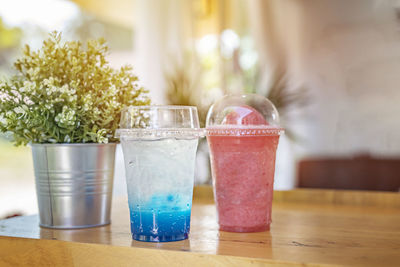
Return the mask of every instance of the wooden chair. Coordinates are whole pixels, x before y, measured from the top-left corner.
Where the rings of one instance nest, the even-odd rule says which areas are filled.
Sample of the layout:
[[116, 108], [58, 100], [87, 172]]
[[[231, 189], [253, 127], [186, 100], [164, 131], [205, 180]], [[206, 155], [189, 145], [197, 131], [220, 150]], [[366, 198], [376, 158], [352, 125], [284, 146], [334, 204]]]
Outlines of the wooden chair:
[[350, 158], [327, 158], [305, 159], [301, 160], [298, 164], [298, 186], [304, 188], [346, 189], [353, 190], [365, 190], [388, 191], [400, 191], [400, 159], [394, 159], [374, 158], [367, 156]]

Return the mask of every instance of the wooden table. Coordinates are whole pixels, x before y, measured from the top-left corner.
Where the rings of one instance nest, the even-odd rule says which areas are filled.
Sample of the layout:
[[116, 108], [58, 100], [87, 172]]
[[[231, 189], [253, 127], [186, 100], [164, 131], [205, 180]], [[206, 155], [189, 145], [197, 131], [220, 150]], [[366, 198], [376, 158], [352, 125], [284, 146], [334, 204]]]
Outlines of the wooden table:
[[324, 190], [310, 190], [302, 189], [290, 191], [276, 191], [274, 196], [273, 213], [273, 223], [269, 232], [243, 234], [218, 231], [215, 207], [212, 201], [212, 192], [210, 187], [196, 187], [195, 191], [190, 238], [184, 241], [167, 243], [146, 243], [131, 240], [127, 202], [124, 198], [113, 202], [112, 224], [108, 226], [78, 230], [53, 230], [38, 227], [38, 216], [26, 216], [0, 221], [0, 266], [16, 266], [20, 265], [39, 266], [123, 266], [142, 265], [183, 266], [214, 266], [231, 265], [240, 266], [251, 265], [298, 266], [353, 265], [400, 266], [400, 193], [384, 193]]

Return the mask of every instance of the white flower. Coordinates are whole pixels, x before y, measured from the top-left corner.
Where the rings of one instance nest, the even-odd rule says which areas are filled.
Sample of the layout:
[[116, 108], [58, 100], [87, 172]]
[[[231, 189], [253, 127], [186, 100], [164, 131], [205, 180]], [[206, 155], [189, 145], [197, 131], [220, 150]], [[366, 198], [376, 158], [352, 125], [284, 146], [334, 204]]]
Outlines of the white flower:
[[110, 92], [107, 92], [111, 95], [115, 95], [119, 92], [118, 91], [115, 85], [114, 84], [110, 86], [108, 90]]
[[10, 95], [5, 92], [0, 92], [0, 101], [2, 102], [9, 101], [10, 99]]
[[68, 97], [68, 101], [73, 102], [77, 100], [77, 95], [71, 95]]
[[108, 138], [106, 137], [105, 136], [107, 132], [106, 129], [101, 129], [97, 131], [97, 139], [98, 143], [108, 143]]
[[62, 112], [57, 114], [55, 118], [55, 123], [56, 121], [58, 125], [62, 127], [67, 127], [75, 125], [76, 116], [75, 115], [75, 111], [66, 106], [63, 106]]
[[39, 72], [40, 70], [41, 69], [37, 67], [35, 68], [31, 68], [27, 70], [27, 73], [32, 77], [36, 76]]
[[7, 125], [7, 121], [3, 114], [0, 114], [0, 124]]
[[96, 106], [93, 110], [93, 114], [98, 115], [100, 114], [100, 111]]
[[83, 110], [85, 111], [89, 111], [91, 108], [93, 104], [92, 97], [90, 94], [88, 94], [83, 97], [84, 106], [83, 104]]
[[14, 108], [14, 112], [18, 114], [24, 114], [25, 112], [25, 110], [21, 107], [19, 106]]
[[29, 106], [29, 105], [33, 105], [34, 103], [29, 97], [25, 96], [24, 99], [23, 98], [25, 104]]
[[63, 94], [65, 93], [69, 93], [69, 88], [68, 84], [67, 84], [63, 85], [63, 86], [59, 88], [59, 92]]
[[22, 97], [20, 93], [16, 90], [11, 90], [11, 92], [18, 100], [22, 100]]
[[64, 139], [65, 144], [66, 143], [70, 143], [71, 141], [71, 137], [70, 139], [69, 135], [66, 135]]
[[45, 104], [45, 108], [49, 110], [51, 110], [53, 108], [53, 104]]

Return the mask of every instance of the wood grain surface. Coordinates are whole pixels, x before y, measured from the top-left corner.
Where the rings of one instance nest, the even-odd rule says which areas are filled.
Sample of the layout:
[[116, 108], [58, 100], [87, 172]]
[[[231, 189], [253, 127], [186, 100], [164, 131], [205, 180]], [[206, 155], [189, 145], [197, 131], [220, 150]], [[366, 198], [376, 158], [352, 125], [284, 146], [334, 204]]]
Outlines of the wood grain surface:
[[270, 232], [241, 234], [218, 231], [215, 206], [212, 200], [212, 191], [210, 187], [196, 187], [195, 192], [195, 199], [193, 207], [190, 238], [184, 241], [165, 243], [149, 243], [133, 241], [130, 235], [128, 205], [125, 199], [115, 200], [113, 206], [112, 224], [108, 226], [76, 230], [53, 230], [38, 227], [38, 216], [27, 216], [0, 221], [0, 266], [16, 266], [20, 265], [39, 266], [139, 266], [147, 265], [196, 266], [254, 266], [266, 265], [281, 266], [293, 265], [310, 266], [341, 265], [368, 266], [400, 266], [400, 193], [381, 193], [321, 190], [297, 190], [282, 192], [276, 191], [273, 206], [273, 221]]

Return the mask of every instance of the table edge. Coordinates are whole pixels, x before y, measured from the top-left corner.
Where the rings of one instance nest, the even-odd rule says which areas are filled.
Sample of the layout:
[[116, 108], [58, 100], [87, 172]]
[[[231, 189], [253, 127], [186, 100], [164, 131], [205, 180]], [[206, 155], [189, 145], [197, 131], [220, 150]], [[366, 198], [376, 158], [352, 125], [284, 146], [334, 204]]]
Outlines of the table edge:
[[[370, 206], [386, 208], [400, 208], [400, 193], [394, 192], [370, 191], [339, 190], [321, 189], [302, 189], [285, 190], [274, 190], [273, 201], [275, 203], [293, 202], [305, 204], [315, 204], [338, 205], [366, 206]], [[199, 185], [194, 187], [194, 201], [199, 201], [212, 203], [214, 202], [212, 185]]]
[[312, 263], [284, 261], [268, 259], [223, 255], [206, 254], [187, 251], [179, 251], [150, 248], [128, 247], [88, 243], [73, 242], [58, 240], [45, 240], [37, 239], [0, 236], [0, 265], [28, 263], [31, 266], [43, 266], [44, 261], [53, 266], [75, 266], [77, 263], [80, 266], [92, 266], [101, 262], [102, 266], [130, 265], [135, 264], [142, 266], [155, 265], [159, 265], [161, 261], [166, 264], [180, 265], [203, 266], [229, 265], [242, 266], [307, 266], [311, 267], [316, 266], [338, 266], [330, 264]]

